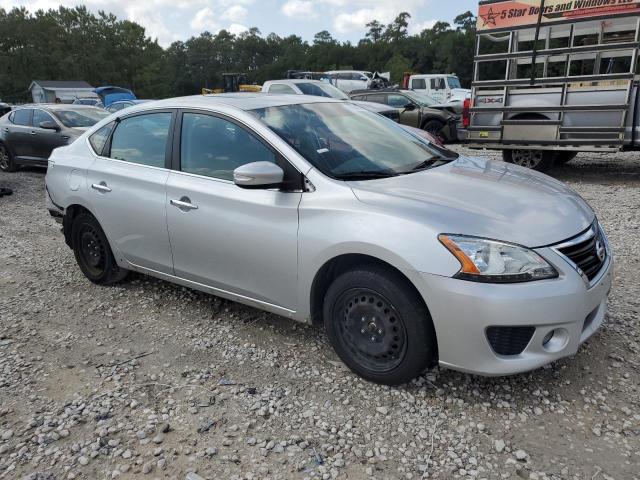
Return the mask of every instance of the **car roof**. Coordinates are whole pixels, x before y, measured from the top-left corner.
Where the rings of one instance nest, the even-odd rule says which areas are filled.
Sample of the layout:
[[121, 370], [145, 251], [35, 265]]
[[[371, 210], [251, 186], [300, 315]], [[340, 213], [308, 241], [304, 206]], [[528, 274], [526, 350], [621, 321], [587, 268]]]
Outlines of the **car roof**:
[[72, 104], [66, 104], [62, 103], [60, 104], [51, 103], [53, 104], [45, 103], [35, 103], [31, 104], [26, 104], [14, 107], [17, 109], [28, 108], [34, 109], [33, 108], [56, 111], [57, 110], [82, 109], [94, 109], [98, 108], [92, 105]]
[[290, 83], [294, 84], [305, 83], [328, 84], [330, 83], [322, 81], [321, 80], [313, 79], [280, 79], [278, 80], [270, 80], [265, 82], [264, 84], [283, 83]]
[[373, 89], [366, 89], [352, 90], [349, 95], [360, 94], [364, 94], [387, 93], [403, 93], [409, 91], [396, 88], [390, 87], [391, 88]]
[[238, 93], [230, 93], [218, 94], [198, 95], [153, 101], [153, 108], [163, 107], [170, 108], [192, 108], [222, 105], [233, 107], [246, 111], [277, 106], [318, 103], [334, 103], [342, 101], [324, 97], [319, 97], [290, 94], [276, 94], [242, 92]]

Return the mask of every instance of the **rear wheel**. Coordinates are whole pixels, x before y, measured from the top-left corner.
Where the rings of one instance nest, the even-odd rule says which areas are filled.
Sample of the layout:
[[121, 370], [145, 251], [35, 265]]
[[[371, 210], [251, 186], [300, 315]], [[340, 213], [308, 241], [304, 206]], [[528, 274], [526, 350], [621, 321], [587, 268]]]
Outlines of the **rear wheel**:
[[513, 150], [503, 150], [502, 152], [504, 161], [513, 164], [539, 171], [545, 171], [553, 167], [555, 159], [555, 155], [553, 151], [539, 150], [525, 150], [515, 149]]
[[561, 165], [565, 164], [572, 160], [577, 156], [578, 152], [570, 151], [559, 151], [556, 155], [555, 162], [556, 164]]
[[325, 296], [323, 310], [324, 321], [329, 339], [337, 354], [350, 369], [367, 380], [388, 385], [396, 385], [407, 382], [422, 373], [437, 357], [436, 338], [430, 315], [422, 300], [409, 283], [400, 274], [381, 267], [371, 266], [345, 272], [333, 281]]
[[74, 218], [71, 232], [73, 249], [76, 260], [83, 274], [91, 281], [97, 284], [107, 285], [119, 282], [127, 276], [128, 270], [120, 268], [117, 264], [105, 235], [97, 220], [91, 214], [83, 213]]
[[17, 170], [17, 167], [9, 150], [4, 144], [0, 144], [0, 170], [7, 172], [13, 172]]

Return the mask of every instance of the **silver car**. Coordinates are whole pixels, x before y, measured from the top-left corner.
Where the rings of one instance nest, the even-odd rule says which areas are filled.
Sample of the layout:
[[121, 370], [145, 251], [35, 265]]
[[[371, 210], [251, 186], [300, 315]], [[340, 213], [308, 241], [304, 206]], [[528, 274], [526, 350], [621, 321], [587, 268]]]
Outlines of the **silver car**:
[[529, 370], [574, 353], [603, 323], [613, 272], [613, 259], [604, 233], [591, 208], [573, 190], [542, 174], [501, 162], [458, 156], [402, 129], [396, 123], [354, 105], [321, 97], [243, 93], [170, 99], [133, 107], [103, 120], [73, 144], [53, 151], [46, 178], [49, 210], [62, 219], [64, 236], [86, 278], [98, 284], [114, 284], [133, 270], [308, 323], [323, 325], [337, 354], [354, 372], [372, 381], [392, 385], [408, 381], [433, 364], [485, 375], [504, 375]]

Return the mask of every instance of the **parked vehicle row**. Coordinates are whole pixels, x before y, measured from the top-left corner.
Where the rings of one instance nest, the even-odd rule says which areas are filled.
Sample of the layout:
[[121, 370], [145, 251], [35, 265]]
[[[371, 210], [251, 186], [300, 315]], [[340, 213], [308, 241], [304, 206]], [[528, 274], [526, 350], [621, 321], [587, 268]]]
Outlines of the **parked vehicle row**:
[[370, 380], [386, 384], [405, 383], [433, 364], [489, 376], [529, 370], [574, 353], [603, 323], [614, 263], [604, 233], [590, 207], [574, 191], [542, 174], [500, 162], [459, 156], [409, 133], [395, 123], [351, 103], [316, 96], [239, 93], [171, 99], [132, 107], [101, 121], [71, 145], [53, 150], [46, 179], [50, 213], [61, 219], [65, 238], [86, 278], [101, 285], [118, 282], [133, 270], [305, 322], [323, 324], [336, 353], [354, 372]]

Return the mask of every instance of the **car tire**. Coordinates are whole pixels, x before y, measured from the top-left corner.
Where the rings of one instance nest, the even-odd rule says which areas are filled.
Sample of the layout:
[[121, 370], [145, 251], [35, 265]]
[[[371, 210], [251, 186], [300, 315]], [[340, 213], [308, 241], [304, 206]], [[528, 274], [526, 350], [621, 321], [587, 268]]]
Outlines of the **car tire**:
[[555, 164], [559, 165], [563, 165], [574, 159], [577, 156], [578, 152], [570, 151], [559, 151], [556, 155], [555, 160]]
[[107, 285], [116, 283], [124, 279], [128, 275], [128, 270], [118, 267], [106, 236], [99, 223], [94, 216], [88, 213], [80, 213], [73, 221], [71, 234], [72, 246], [76, 260], [82, 272], [91, 282], [101, 285]]
[[502, 150], [503, 161], [531, 169], [544, 172], [552, 168], [555, 162], [555, 153], [551, 151], [541, 150]]
[[435, 137], [443, 141], [446, 140], [442, 132], [444, 125], [441, 121], [433, 119], [426, 121], [423, 125], [421, 129], [429, 133]]
[[13, 157], [8, 147], [1, 143], [0, 144], [0, 170], [7, 172], [13, 172], [17, 170], [17, 166], [14, 161]]
[[323, 306], [323, 318], [328, 337], [336, 353], [351, 370], [363, 378], [379, 384], [398, 385], [409, 381], [419, 375], [437, 359], [437, 345], [435, 332], [429, 312], [422, 300], [411, 284], [397, 272], [381, 266], [372, 265], [344, 272], [333, 281], [326, 293]]

